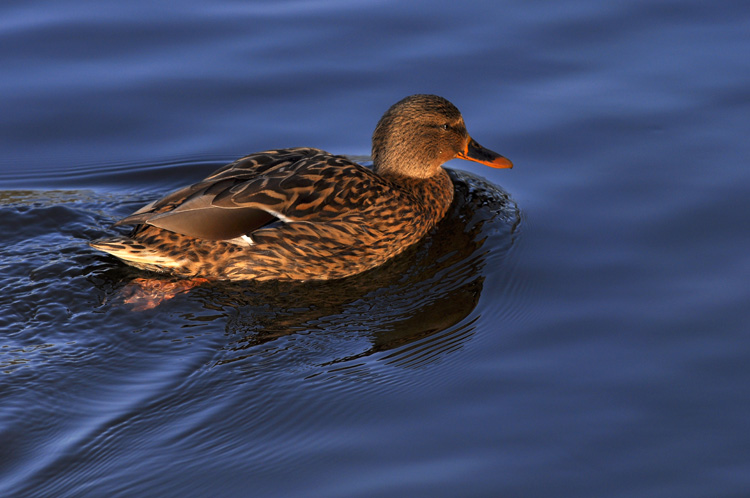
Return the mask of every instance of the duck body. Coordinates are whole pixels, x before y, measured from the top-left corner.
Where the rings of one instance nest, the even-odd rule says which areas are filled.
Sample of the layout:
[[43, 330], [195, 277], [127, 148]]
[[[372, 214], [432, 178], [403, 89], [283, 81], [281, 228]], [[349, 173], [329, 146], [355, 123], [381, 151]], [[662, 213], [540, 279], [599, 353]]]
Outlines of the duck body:
[[460, 113], [450, 102], [434, 95], [413, 95], [392, 106], [379, 122], [373, 137], [373, 169], [365, 167], [347, 159], [315, 148], [280, 149], [251, 154], [217, 170], [206, 179], [165, 196], [114, 224], [135, 226], [131, 234], [91, 242], [92, 247], [110, 253], [135, 267], [187, 277], [203, 277], [228, 280], [317, 280], [338, 279], [377, 267], [421, 239], [444, 217], [453, 199], [453, 184], [442, 163], [457, 156], [497, 167], [512, 167], [509, 160], [476, 144], [467, 134]]

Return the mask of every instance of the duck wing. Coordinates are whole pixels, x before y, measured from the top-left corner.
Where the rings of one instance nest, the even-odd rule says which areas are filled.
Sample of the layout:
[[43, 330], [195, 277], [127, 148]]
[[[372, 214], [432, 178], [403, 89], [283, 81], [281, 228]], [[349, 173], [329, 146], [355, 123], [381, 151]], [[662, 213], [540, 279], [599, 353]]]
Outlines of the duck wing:
[[[220, 169], [202, 181], [174, 192], [140, 209], [131, 215], [119, 221], [114, 225], [149, 225], [196, 238], [212, 240], [228, 240], [250, 233], [278, 220], [285, 222], [320, 220], [335, 217], [353, 206], [358, 201], [338, 194], [351, 190], [347, 188], [356, 178], [374, 176], [369, 170], [344, 158], [317, 149], [299, 148], [261, 152], [244, 157]], [[355, 195], [361, 189], [352, 191]]]

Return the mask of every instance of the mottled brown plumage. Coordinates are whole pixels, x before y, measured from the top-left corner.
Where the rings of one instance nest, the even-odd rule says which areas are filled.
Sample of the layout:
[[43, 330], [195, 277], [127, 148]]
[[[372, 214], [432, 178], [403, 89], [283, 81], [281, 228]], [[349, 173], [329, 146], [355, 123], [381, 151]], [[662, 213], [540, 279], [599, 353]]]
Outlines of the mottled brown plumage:
[[93, 241], [92, 247], [112, 254], [129, 264], [144, 269], [181, 275], [238, 280], [318, 280], [342, 278], [378, 266], [422, 238], [445, 214], [453, 198], [453, 184], [441, 164], [456, 157], [477, 161], [495, 167], [513, 167], [509, 160], [476, 144], [468, 135], [460, 113], [447, 99], [432, 95], [411, 95], [392, 106], [380, 120], [373, 135], [373, 170], [341, 157], [313, 148], [279, 149], [252, 154], [223, 167], [202, 181], [157, 200], [114, 224], [136, 226], [130, 235]]

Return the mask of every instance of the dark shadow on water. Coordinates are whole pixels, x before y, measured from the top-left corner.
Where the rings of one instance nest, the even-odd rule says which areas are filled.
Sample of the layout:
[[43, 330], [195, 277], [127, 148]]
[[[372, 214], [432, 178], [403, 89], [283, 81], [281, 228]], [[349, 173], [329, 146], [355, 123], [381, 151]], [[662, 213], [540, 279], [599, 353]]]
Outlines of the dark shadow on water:
[[[519, 209], [506, 192], [480, 178], [465, 172], [452, 171], [457, 194], [448, 215], [428, 237], [384, 265], [360, 275], [333, 282], [213, 283], [194, 288], [187, 299], [171, 301], [145, 313], [160, 313], [164, 307], [184, 306], [191, 311], [182, 315], [187, 319], [197, 321], [226, 320], [225, 329], [231, 340], [215, 364], [222, 365], [245, 361], [256, 355], [268, 355], [271, 344], [282, 339], [312, 336], [318, 343], [306, 347], [324, 348], [327, 352], [310, 360], [320, 366], [332, 367], [387, 351], [380, 359], [406, 366], [429, 362], [459, 348], [474, 333], [476, 317], [470, 317], [478, 303], [485, 278], [486, 255], [491, 251], [507, 252], [513, 244], [521, 218]], [[136, 273], [140, 278], [148, 274], [128, 269], [111, 269], [97, 276], [95, 284], [112, 298]], [[285, 351], [293, 346], [283, 341], [276, 348]], [[493, 244], [484, 245], [490, 236]], [[196, 301], [202, 304], [197, 312]]]

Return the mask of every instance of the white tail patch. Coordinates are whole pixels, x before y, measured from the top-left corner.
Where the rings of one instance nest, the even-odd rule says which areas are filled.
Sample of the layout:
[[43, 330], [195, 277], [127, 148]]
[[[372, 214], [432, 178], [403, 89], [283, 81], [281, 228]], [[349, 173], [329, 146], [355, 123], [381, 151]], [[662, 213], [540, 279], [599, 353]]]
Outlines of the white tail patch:
[[176, 259], [152, 249], [137, 249], [131, 246], [134, 242], [124, 238], [117, 239], [108, 239], [91, 242], [89, 245], [96, 249], [110, 254], [128, 263], [139, 265], [151, 265], [161, 267], [174, 268], [181, 267], [185, 264], [185, 259]]

